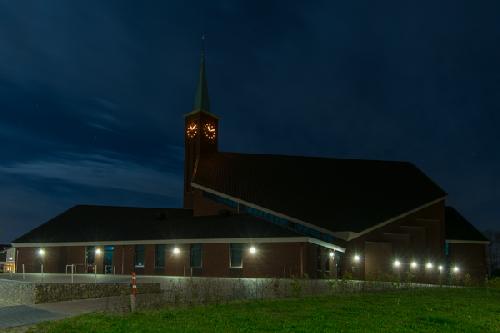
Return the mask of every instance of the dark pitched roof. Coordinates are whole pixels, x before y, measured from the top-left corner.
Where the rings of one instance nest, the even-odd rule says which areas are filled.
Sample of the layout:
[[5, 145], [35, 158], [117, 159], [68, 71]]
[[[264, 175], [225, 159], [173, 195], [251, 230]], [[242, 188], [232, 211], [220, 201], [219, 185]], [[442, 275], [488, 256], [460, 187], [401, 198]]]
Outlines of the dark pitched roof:
[[446, 240], [456, 240], [479, 241], [488, 241], [488, 239], [468, 221], [453, 207], [446, 207], [445, 216]]
[[77, 242], [117, 241], [138, 240], [234, 238], [302, 237], [302, 235], [247, 215], [225, 215], [193, 217], [191, 210], [162, 208], [145, 208], [94, 206], [82, 205], [73, 207], [40, 226], [13, 241], [13, 243], [44, 243]]
[[305, 157], [274, 155], [259, 155], [228, 153], [218, 153], [201, 158], [192, 182], [228, 195], [315, 225], [335, 232], [346, 231], [359, 232], [445, 196], [445, 192], [421, 171], [411, 163], [385, 161]]

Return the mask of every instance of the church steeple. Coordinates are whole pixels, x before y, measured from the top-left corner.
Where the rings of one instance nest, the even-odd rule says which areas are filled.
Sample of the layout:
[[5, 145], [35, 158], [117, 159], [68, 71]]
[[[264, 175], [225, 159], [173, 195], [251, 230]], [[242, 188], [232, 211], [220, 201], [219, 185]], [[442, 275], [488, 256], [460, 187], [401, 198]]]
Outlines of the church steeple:
[[210, 112], [210, 107], [208, 89], [207, 81], [206, 77], [205, 60], [205, 52], [204, 47], [202, 49], [198, 83], [193, 108], [193, 112], [200, 111]]
[[200, 158], [207, 155], [213, 154], [218, 152], [218, 117], [210, 112], [210, 107], [206, 75], [205, 62], [205, 51], [203, 46], [201, 54], [201, 59], [199, 71], [199, 77], [193, 109], [190, 113], [185, 114], [185, 152], [184, 185], [184, 208], [192, 208], [193, 202], [193, 190], [191, 184], [192, 177], [196, 171], [196, 167]]

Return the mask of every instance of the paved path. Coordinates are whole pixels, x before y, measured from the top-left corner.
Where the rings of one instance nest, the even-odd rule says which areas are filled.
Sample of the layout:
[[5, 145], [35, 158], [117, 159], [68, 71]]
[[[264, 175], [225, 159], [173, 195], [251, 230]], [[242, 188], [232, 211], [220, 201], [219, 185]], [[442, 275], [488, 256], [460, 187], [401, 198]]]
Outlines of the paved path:
[[48, 320], [52, 320], [64, 318], [63, 314], [35, 308], [35, 307], [24, 305], [14, 305], [16, 306], [11, 306], [0, 308], [0, 329], [12, 327], [29, 325]]
[[110, 298], [93, 299], [89, 299], [51, 303], [28, 305], [16, 305], [0, 306], [0, 330], [13, 327], [30, 325], [49, 320], [56, 320], [91, 312], [96, 312], [110, 310], [110, 307], [117, 306], [122, 303], [120, 297], [108, 297]]

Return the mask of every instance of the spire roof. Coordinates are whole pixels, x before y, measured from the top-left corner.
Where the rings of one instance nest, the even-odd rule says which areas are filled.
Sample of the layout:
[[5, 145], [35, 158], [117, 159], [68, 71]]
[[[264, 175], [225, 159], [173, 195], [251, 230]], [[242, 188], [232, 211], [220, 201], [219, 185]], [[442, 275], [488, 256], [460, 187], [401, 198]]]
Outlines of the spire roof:
[[204, 47], [202, 49], [199, 75], [199, 79], [196, 92], [194, 104], [193, 111], [201, 111], [210, 112], [210, 105], [209, 101], [208, 88], [206, 76], [205, 63], [205, 52]]

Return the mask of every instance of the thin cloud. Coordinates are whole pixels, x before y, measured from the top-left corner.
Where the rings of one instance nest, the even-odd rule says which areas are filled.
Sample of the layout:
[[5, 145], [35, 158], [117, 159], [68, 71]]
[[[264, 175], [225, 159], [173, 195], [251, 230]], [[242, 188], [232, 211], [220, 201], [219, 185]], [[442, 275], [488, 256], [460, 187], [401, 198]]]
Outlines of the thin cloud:
[[120, 189], [124, 190], [170, 197], [178, 197], [181, 192], [182, 186], [181, 176], [168, 171], [164, 172], [143, 166], [133, 162], [111, 158], [101, 155], [72, 154], [64, 158], [45, 160], [37, 160], [4, 166], [0, 166], [0, 173], [19, 175], [64, 181], [70, 183], [77, 184], [99, 188]]
[[107, 126], [97, 123], [91, 122], [87, 122], [87, 125], [90, 127], [100, 130], [110, 132], [116, 132], [116, 131], [112, 129]]

